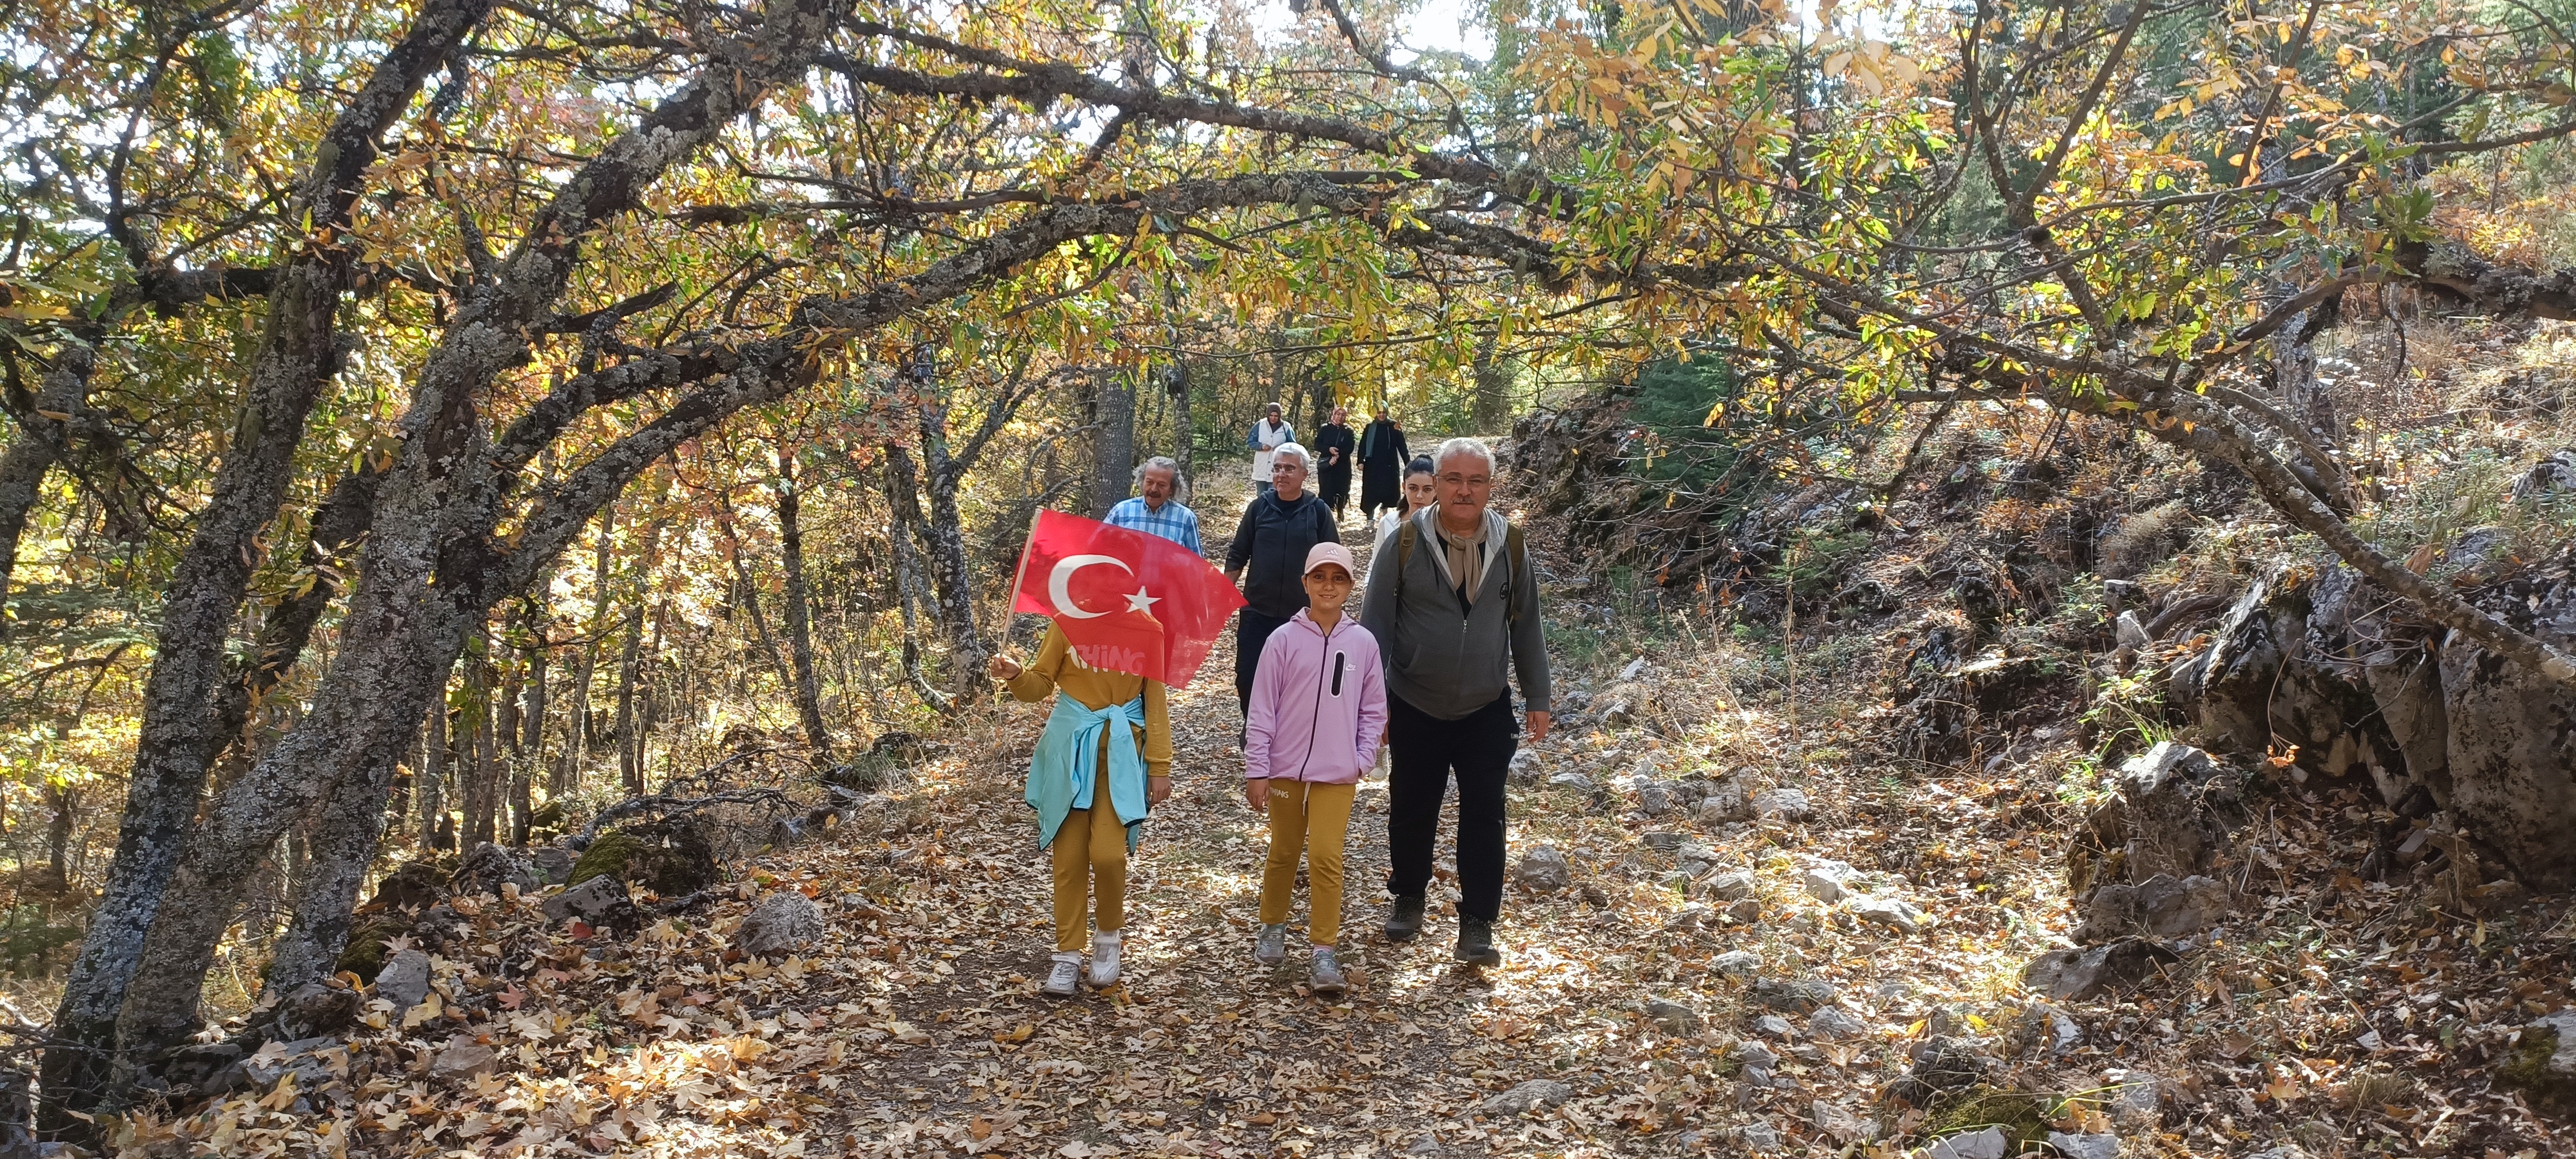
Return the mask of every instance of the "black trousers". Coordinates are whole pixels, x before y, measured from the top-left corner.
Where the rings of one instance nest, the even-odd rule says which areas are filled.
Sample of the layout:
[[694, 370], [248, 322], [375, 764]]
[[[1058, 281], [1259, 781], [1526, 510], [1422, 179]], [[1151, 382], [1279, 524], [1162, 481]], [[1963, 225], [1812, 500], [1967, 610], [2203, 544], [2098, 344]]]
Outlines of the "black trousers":
[[1338, 521], [1349, 504], [1352, 471], [1347, 465], [1340, 467], [1326, 467], [1319, 472], [1320, 496], [1326, 505], [1332, 509]]
[[1461, 916], [1493, 921], [1499, 913], [1505, 866], [1505, 786], [1509, 763], [1517, 747], [1517, 723], [1508, 693], [1463, 719], [1443, 721], [1419, 711], [1398, 695], [1388, 696], [1388, 732], [1392, 753], [1389, 787], [1388, 843], [1390, 854], [1389, 891], [1399, 896], [1425, 893], [1431, 878], [1439, 820], [1451, 773], [1455, 771], [1459, 795], [1459, 825], [1456, 844]]
[[1246, 605], [1238, 613], [1235, 683], [1238, 691], [1239, 706], [1244, 716], [1248, 719], [1248, 705], [1260, 654], [1269, 636], [1288, 622], [1286, 618], [1271, 617]]

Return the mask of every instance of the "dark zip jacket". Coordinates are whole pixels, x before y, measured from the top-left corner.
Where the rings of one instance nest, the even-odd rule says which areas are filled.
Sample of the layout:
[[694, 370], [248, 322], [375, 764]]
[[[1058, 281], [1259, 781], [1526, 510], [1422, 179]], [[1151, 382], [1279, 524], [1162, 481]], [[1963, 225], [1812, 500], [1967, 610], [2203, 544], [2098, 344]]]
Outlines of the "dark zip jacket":
[[1261, 495], [1249, 504], [1229, 546], [1225, 567], [1228, 572], [1243, 567], [1243, 594], [1251, 609], [1283, 621], [1308, 605], [1302, 579], [1306, 555], [1317, 542], [1340, 542], [1331, 509], [1311, 492], [1303, 492], [1295, 502], [1281, 502], [1275, 492]]

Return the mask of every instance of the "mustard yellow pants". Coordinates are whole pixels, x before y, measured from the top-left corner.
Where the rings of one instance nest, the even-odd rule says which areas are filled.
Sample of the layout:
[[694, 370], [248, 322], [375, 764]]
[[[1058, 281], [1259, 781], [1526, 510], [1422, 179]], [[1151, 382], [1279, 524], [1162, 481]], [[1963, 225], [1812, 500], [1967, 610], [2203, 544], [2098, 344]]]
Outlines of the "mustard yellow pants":
[[1356, 784], [1331, 784], [1276, 778], [1269, 781], [1270, 847], [1264, 873], [1260, 910], [1263, 924], [1283, 924], [1290, 912], [1294, 882], [1302, 848], [1307, 863], [1310, 886], [1309, 941], [1316, 946], [1336, 945], [1344, 881], [1345, 836], [1354, 801]]
[[1094, 788], [1092, 809], [1068, 811], [1051, 845], [1055, 925], [1058, 951], [1088, 950], [1085, 923], [1086, 902], [1096, 895], [1095, 927], [1102, 933], [1123, 930], [1127, 864], [1127, 835], [1112, 803], [1105, 760]]

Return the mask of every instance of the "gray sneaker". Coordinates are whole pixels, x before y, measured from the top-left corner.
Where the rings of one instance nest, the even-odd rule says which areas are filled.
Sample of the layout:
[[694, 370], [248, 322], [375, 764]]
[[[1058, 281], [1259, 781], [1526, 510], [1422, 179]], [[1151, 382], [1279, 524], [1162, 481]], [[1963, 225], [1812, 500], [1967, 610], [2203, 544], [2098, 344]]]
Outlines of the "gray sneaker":
[[1254, 955], [1257, 963], [1265, 967], [1275, 967], [1283, 963], [1286, 957], [1285, 946], [1286, 928], [1284, 924], [1264, 924], [1257, 939]]
[[1051, 997], [1072, 997], [1077, 991], [1078, 980], [1082, 970], [1083, 962], [1079, 953], [1059, 953], [1053, 957], [1047, 981], [1042, 985], [1041, 992]]
[[1348, 991], [1348, 981], [1338, 966], [1333, 949], [1318, 947], [1313, 952], [1313, 962], [1309, 986], [1311, 993], [1320, 996], [1342, 996]]

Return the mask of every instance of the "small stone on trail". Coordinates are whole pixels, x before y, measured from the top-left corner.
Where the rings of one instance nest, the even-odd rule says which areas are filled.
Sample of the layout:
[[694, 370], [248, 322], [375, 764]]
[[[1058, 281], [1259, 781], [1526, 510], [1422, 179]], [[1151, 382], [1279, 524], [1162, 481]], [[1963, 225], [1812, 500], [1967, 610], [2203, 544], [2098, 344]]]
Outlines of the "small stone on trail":
[[2104, 1072], [2105, 1083], [2114, 1091], [2106, 1110], [2116, 1122], [2127, 1124], [2151, 1123], [2160, 1118], [2166, 1084], [2162, 1078], [2145, 1071], [2114, 1069]]
[[1519, 1115], [1532, 1110], [1556, 1106], [1572, 1098], [1572, 1088], [1563, 1082], [1533, 1078], [1485, 1100], [1479, 1108], [1488, 1115]]
[[460, 1037], [436, 1057], [430, 1069], [430, 1076], [433, 1080], [456, 1081], [492, 1073], [497, 1067], [497, 1053], [491, 1048]]
[[2131, 939], [2102, 946], [2052, 951], [2032, 961], [2024, 970], [2024, 985], [2054, 1000], [2084, 1001], [2114, 990], [2124, 990], [2138, 985], [2162, 965], [2181, 960], [2178, 954], [2146, 939]]
[[1563, 772], [1550, 777], [1547, 783], [1553, 787], [1569, 789], [1581, 792], [1590, 792], [1595, 786], [1591, 778], [1579, 772]]
[[1665, 785], [1649, 783], [1639, 788], [1638, 797], [1640, 810], [1650, 816], [1660, 817], [1673, 812], [1675, 807], [1671, 791]]
[[799, 892], [784, 890], [773, 894], [750, 913], [732, 939], [735, 945], [749, 955], [771, 957], [784, 954], [819, 937], [823, 929], [823, 917], [819, 906]]
[[1622, 682], [1634, 681], [1642, 674], [1646, 666], [1646, 660], [1642, 655], [1635, 658], [1623, 668], [1618, 678]]
[[633, 925], [636, 913], [623, 881], [609, 874], [591, 878], [544, 899], [540, 908], [549, 919], [557, 921], [576, 918], [593, 927], [624, 927]]
[[2047, 1145], [2068, 1159], [2117, 1159], [2121, 1152], [2120, 1138], [2115, 1134], [2103, 1133], [2075, 1134], [2051, 1131], [2047, 1137]]
[[1644, 1010], [1648, 1017], [1667, 1033], [1676, 1036], [1689, 1036], [1698, 1033], [1702, 1024], [1701, 1016], [1688, 1006], [1660, 998], [1646, 1000]]
[[1755, 878], [1749, 871], [1735, 870], [1718, 874], [1702, 884], [1702, 892], [1713, 899], [1724, 901], [1736, 901], [1752, 896], [1755, 889]]
[[1862, 921], [1890, 927], [1909, 935], [1919, 933], [1925, 926], [1925, 916], [1915, 907], [1901, 899], [1880, 897], [1861, 900], [1852, 907], [1851, 912]]
[[1807, 891], [1819, 900], [1829, 904], [1840, 900], [1847, 892], [1845, 885], [1856, 872], [1849, 864], [1838, 861], [1823, 861], [1803, 871], [1801, 881]]
[[1999, 1127], [1989, 1126], [1979, 1131], [1946, 1137], [1936, 1141], [1920, 1153], [1922, 1159], [2003, 1159], [2012, 1152], [2011, 1145]]
[[390, 1001], [394, 1008], [393, 1013], [396, 1019], [424, 1000], [430, 990], [430, 975], [431, 961], [428, 954], [418, 949], [406, 949], [389, 957], [374, 983], [375, 996]]
[[1781, 1138], [1775, 1130], [1767, 1125], [1757, 1123], [1745, 1126], [1738, 1131], [1738, 1138], [1743, 1147], [1749, 1152], [1766, 1154], [1778, 1152], [1782, 1146]]
[[1756, 899], [1748, 897], [1733, 902], [1726, 910], [1727, 916], [1738, 924], [1750, 925], [1760, 920], [1761, 914], [1761, 903]]
[[1760, 1042], [1747, 1040], [1739, 1043], [1729, 1054], [1743, 1070], [1750, 1072], [1769, 1072], [1775, 1070], [1779, 1063], [1778, 1055]]
[[1718, 954], [1709, 965], [1716, 972], [1733, 977], [1748, 978], [1758, 974], [1763, 960], [1756, 954], [1742, 949]]
[[1679, 831], [1659, 830], [1646, 833], [1641, 840], [1648, 848], [1661, 852], [1670, 853], [1678, 850], [1687, 836]]
[[1509, 763], [1507, 777], [1512, 783], [1527, 783], [1537, 779], [1544, 766], [1543, 760], [1534, 749], [1520, 749], [1514, 754]]
[[1752, 801], [1753, 812], [1762, 820], [1790, 823], [1804, 822], [1812, 817], [1813, 811], [1808, 796], [1801, 790], [1784, 788], [1771, 790], [1755, 795]]
[[1876, 1135], [1875, 1126], [1845, 1107], [1819, 1098], [1811, 1103], [1811, 1119], [1819, 1130], [1847, 1143], [1869, 1140]]
[[1436, 1138], [1427, 1135], [1418, 1139], [1407, 1148], [1406, 1153], [1410, 1155], [1425, 1156], [1436, 1156], [1442, 1154], [1443, 1148]]
[[1808, 1019], [1808, 1032], [1811, 1037], [1830, 1040], [1835, 1039], [1863, 1037], [1869, 1033], [1867, 1026], [1838, 1008], [1829, 1006], [1817, 1009]]
[[1753, 1020], [1753, 1027], [1756, 1032], [1771, 1037], [1786, 1038], [1792, 1035], [1794, 1028], [1785, 1018], [1775, 1014], [1765, 1014]]
[[1520, 860], [1516, 873], [1519, 880], [1528, 887], [1545, 892], [1555, 892], [1568, 888], [1572, 883], [1571, 869], [1563, 853], [1551, 846], [1542, 845], [1527, 851]]

